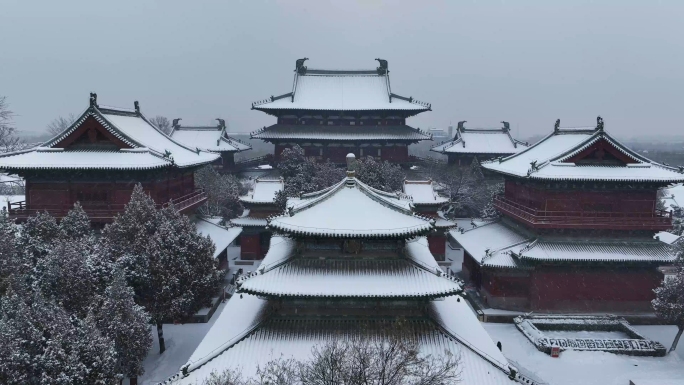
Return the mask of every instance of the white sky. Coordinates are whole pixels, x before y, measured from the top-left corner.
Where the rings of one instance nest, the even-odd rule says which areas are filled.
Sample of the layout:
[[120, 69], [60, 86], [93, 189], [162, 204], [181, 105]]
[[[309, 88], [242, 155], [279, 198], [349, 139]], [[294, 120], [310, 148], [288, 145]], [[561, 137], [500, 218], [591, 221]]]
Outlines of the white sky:
[[0, 0], [0, 95], [8, 96], [18, 129], [39, 132], [57, 115], [77, 114], [87, 107], [89, 91], [97, 92], [100, 104], [132, 107], [136, 99], [148, 116], [182, 117], [185, 124], [215, 124], [214, 117], [225, 117], [232, 131], [248, 132], [275, 122], [272, 117], [250, 109], [251, 102], [290, 91], [295, 59], [307, 56], [309, 68], [376, 68], [375, 57], [388, 59], [394, 92], [432, 103], [433, 110], [408, 121], [413, 127], [444, 126], [466, 119], [470, 126], [499, 126], [499, 121], [508, 120], [521, 137], [548, 132], [559, 117], [563, 126], [593, 125], [598, 114], [604, 117], [607, 129], [620, 137], [676, 134], [684, 128], [680, 112], [684, 103], [684, 1], [422, 1], [144, 1], [52, 1]]

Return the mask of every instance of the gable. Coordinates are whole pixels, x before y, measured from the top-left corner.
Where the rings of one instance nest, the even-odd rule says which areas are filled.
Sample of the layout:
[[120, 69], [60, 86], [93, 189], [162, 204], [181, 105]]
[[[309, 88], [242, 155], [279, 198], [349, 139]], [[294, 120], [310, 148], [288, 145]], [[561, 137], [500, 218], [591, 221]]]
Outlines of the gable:
[[57, 143], [51, 147], [58, 148], [62, 148], [85, 149], [89, 148], [108, 149], [112, 149], [131, 148], [131, 146], [122, 141], [111, 133], [99, 122], [92, 116], [88, 116], [79, 127]]
[[563, 163], [575, 163], [579, 165], [585, 164], [588, 165], [615, 165], [624, 166], [630, 163], [641, 163], [641, 161], [630, 156], [621, 151], [606, 139], [602, 138], [585, 149], [563, 161]]

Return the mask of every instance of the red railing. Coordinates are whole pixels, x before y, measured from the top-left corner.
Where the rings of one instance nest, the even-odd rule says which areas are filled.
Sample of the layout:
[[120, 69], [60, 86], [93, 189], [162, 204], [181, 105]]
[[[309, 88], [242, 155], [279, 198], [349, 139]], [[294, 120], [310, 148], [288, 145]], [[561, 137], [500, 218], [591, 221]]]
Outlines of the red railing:
[[[40, 212], [47, 212], [54, 217], [59, 218], [66, 216], [68, 212], [74, 206], [61, 204], [55, 205], [41, 205], [38, 207], [28, 207], [24, 201], [18, 202], [8, 202], [8, 212], [10, 217], [16, 219], [25, 219]], [[92, 221], [108, 221], [114, 218], [114, 216], [124, 210], [126, 204], [91, 203], [87, 202], [82, 202], [82, 206]], [[200, 205], [207, 199], [207, 195], [201, 188], [185, 195], [171, 200], [177, 210], [181, 212]], [[167, 206], [169, 202], [156, 204], [157, 208], [161, 208]]]
[[562, 211], [540, 210], [529, 207], [501, 196], [494, 198], [494, 206], [503, 213], [523, 221], [535, 228], [580, 228], [624, 229], [665, 230], [671, 227], [672, 221], [671, 213], [660, 210], [645, 212], [639, 212], [611, 211], [607, 212], [599, 211]]

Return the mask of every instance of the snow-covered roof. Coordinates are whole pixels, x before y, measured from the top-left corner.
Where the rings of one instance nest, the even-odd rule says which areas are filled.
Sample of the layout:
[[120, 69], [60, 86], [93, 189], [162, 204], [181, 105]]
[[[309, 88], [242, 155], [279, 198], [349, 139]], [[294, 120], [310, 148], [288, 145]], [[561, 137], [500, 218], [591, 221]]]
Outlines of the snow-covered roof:
[[512, 249], [513, 254], [520, 260], [535, 261], [578, 261], [601, 262], [660, 262], [667, 263], [672, 262], [677, 258], [670, 245], [651, 239], [641, 239], [637, 240], [631, 239], [588, 239], [570, 240], [538, 239], [518, 250]]
[[198, 217], [194, 222], [198, 233], [204, 236], [209, 236], [215, 245], [214, 258], [218, 257], [241, 233], [243, 229], [240, 227], [233, 227], [227, 228]]
[[245, 203], [258, 204], [272, 204], [274, 203], [277, 192], [282, 191], [284, 187], [284, 180], [281, 178], [257, 178], [252, 185], [250, 190], [247, 195], [240, 197], [240, 200]]
[[675, 258], [675, 254], [669, 245], [650, 238], [596, 238], [592, 237], [580, 238], [568, 238], [547, 236], [537, 237], [527, 234], [523, 230], [508, 224], [506, 221], [497, 221], [464, 231], [452, 230], [450, 234], [479, 265], [503, 268], [524, 268], [534, 261], [593, 262], [607, 262], [611, 263], [634, 262], [646, 263], [655, 262], [671, 263]]
[[511, 227], [506, 225], [500, 221], [489, 222], [467, 230], [451, 230], [449, 233], [478, 264], [494, 267], [511, 268], [519, 266], [511, 257], [509, 249], [518, 245], [522, 245], [521, 247], [532, 241], [532, 237], [522, 233]]
[[[217, 159], [219, 155], [188, 148], [166, 135], [157, 128], [136, 108], [135, 110], [106, 107], [93, 104], [67, 129], [37, 148], [0, 155], [0, 168], [13, 169], [149, 169], [172, 166], [183, 168], [207, 164]], [[64, 140], [81, 127], [85, 121], [92, 118], [96, 120], [105, 130], [123, 143], [129, 148], [116, 149], [92, 147], [76, 149], [56, 147]]]
[[242, 217], [234, 218], [230, 220], [231, 224], [235, 226], [248, 227], [267, 227], [268, 223], [266, 218], [247, 216]]
[[277, 97], [271, 96], [270, 98], [253, 103], [251, 108], [268, 112], [275, 110], [323, 110], [346, 111], [390, 110], [401, 110], [416, 113], [430, 110], [430, 104], [394, 94], [391, 89], [388, 71], [374, 70], [346, 71], [324, 70], [302, 68], [295, 72], [292, 91]]
[[673, 244], [682, 238], [682, 237], [666, 231], [662, 231], [657, 233], [654, 237], [656, 239], [667, 244], [671, 245]]
[[187, 126], [174, 126], [170, 136], [176, 140], [191, 148], [198, 148], [202, 150], [214, 152], [239, 152], [251, 149], [251, 145], [231, 137], [227, 134], [225, 125], [220, 124], [214, 127]]
[[[489, 170], [508, 175], [525, 178], [551, 180], [575, 180], [679, 182], [684, 180], [684, 170], [659, 164], [648, 159], [632, 151], [613, 138], [602, 129], [557, 129], [551, 134], [534, 145], [522, 151], [504, 158], [483, 162], [482, 166]], [[587, 149], [601, 141], [605, 141], [617, 151], [630, 161], [623, 166], [607, 163], [578, 164], [568, 160]]]
[[371, 237], [376, 238], [409, 238], [426, 232], [434, 227], [430, 219], [420, 217], [413, 213], [410, 201], [403, 199], [396, 194], [385, 193], [364, 184], [353, 177], [347, 177], [337, 184], [317, 193], [303, 195], [301, 199], [288, 202], [288, 213], [270, 219], [269, 226], [275, 230], [299, 236], [315, 236], [341, 238]]
[[[271, 317], [254, 329], [248, 328], [250, 332], [245, 334], [240, 333], [207, 357], [197, 361], [192, 360], [196, 353], [192, 356], [187, 367], [187, 376], [177, 374], [165, 384], [198, 384], [209, 378], [212, 372], [219, 373], [228, 368], [239, 370], [245, 378], [255, 376], [257, 368], [274, 359], [290, 359], [305, 360], [311, 358], [312, 348], [322, 346], [339, 338], [345, 341], [355, 340], [362, 335], [373, 340], [379, 340], [386, 336], [386, 330], [393, 327], [395, 320], [379, 318], [368, 319], [351, 317], [346, 318], [323, 319]], [[401, 322], [404, 327], [409, 328], [411, 334], [417, 336], [421, 354], [442, 357], [446, 351], [460, 358], [461, 380], [463, 384], [494, 385], [509, 385], [512, 381], [508, 378], [509, 370], [508, 363], [505, 359], [500, 363], [482, 354], [483, 350], [472, 349], [489, 343], [496, 347], [492, 342], [481, 337], [487, 332], [476, 330], [472, 331], [479, 340], [472, 344], [465, 339], [465, 343], [451, 335], [447, 329], [437, 325], [428, 318], [412, 318]], [[451, 324], [457, 324], [461, 318], [471, 317], [476, 322], [467, 322], [472, 328], [483, 329], [470, 310], [464, 308], [464, 312], [452, 312], [448, 316], [455, 319]], [[222, 328], [224, 319], [220, 318], [214, 325], [200, 346], [211, 336], [215, 337], [218, 333], [212, 333], [214, 329]], [[236, 296], [232, 301], [239, 301]], [[235, 329], [232, 325], [228, 329]], [[227, 313], [225, 309], [222, 315]]]
[[357, 297], [376, 298], [439, 297], [458, 293], [461, 289], [459, 283], [442, 274], [427, 246], [427, 241], [422, 237], [422, 244], [418, 240], [410, 242], [404, 257], [351, 258], [347, 257], [322, 259], [310, 257], [301, 257], [291, 256], [285, 260], [271, 256], [263, 261], [258, 271], [238, 281], [239, 291], [261, 296], [286, 297], [320, 297], [353, 298]]
[[449, 199], [441, 196], [435, 191], [433, 182], [430, 180], [404, 180], [403, 188], [403, 192], [412, 198], [413, 205], [441, 205], [447, 203]]
[[529, 146], [528, 144], [513, 138], [510, 134], [510, 130], [505, 128], [497, 129], [472, 129], [460, 127], [456, 132], [455, 137], [450, 141], [442, 143], [432, 147], [431, 151], [442, 153], [465, 154], [479, 154], [508, 155], [516, 153]]
[[367, 140], [410, 141], [414, 142], [431, 139], [431, 135], [419, 130], [406, 125], [390, 126], [326, 126], [294, 125], [277, 124], [255, 131], [250, 134], [252, 139], [275, 140], [284, 140], [288, 139], [307, 140], [327, 140], [344, 141]]

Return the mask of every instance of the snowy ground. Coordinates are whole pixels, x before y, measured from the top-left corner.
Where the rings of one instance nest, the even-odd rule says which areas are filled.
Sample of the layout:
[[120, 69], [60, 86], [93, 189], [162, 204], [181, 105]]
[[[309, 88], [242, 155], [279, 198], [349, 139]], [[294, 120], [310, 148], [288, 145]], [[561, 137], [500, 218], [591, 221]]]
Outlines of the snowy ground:
[[186, 324], [166, 324], [163, 326], [166, 346], [166, 351], [160, 355], [159, 350], [158, 341], [155, 328], [152, 329], [153, 333], [154, 343], [144, 363], [145, 370], [145, 374], [138, 379], [138, 384], [143, 385], [149, 385], [164, 381], [174, 374], [178, 372], [180, 367], [187, 362], [187, 361], [225, 307], [225, 303], [222, 303], [218, 308], [208, 323]]
[[[482, 323], [494, 341], [501, 341], [504, 355], [513, 360], [551, 385], [573, 385], [577, 384], [598, 385], [628, 385], [630, 380], [645, 379], [663, 384], [673, 380], [684, 381], [684, 344], [680, 344], [676, 352], [666, 357], [633, 357], [603, 352], [589, 352], [569, 351], [563, 352], [559, 358], [553, 358], [546, 354], [538, 351], [512, 324], [504, 324]], [[669, 348], [676, 332], [676, 326], [633, 326], [646, 337], [660, 342]]]

